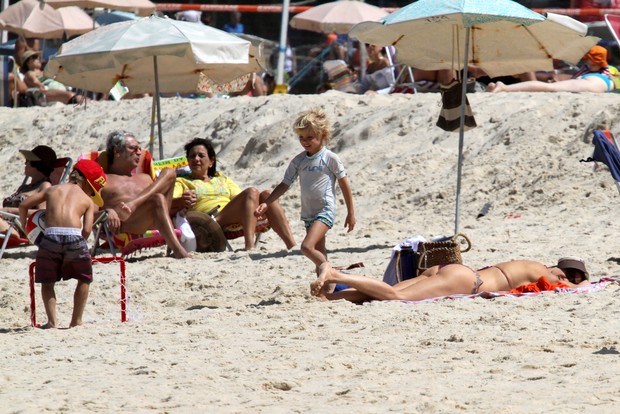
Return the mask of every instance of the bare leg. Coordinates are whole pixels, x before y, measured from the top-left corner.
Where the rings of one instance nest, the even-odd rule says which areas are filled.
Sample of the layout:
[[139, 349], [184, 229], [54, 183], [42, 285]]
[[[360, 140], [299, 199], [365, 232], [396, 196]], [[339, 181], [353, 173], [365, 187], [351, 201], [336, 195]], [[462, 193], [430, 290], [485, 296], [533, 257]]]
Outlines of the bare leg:
[[[4, 220], [0, 218], [0, 232], [3, 233], [4, 233], [9, 229], [10, 225]], [[13, 228], [11, 233], [10, 236], [11, 237], [18, 237], [20, 236], [18, 232], [17, 232], [15, 228]]]
[[372, 299], [387, 300], [395, 300], [404, 299], [400, 296], [398, 291], [388, 284], [379, 280], [362, 276], [345, 274], [334, 269], [330, 268], [327, 273], [323, 272], [317, 280], [311, 283], [311, 293], [316, 296], [320, 295], [324, 288], [329, 283], [344, 283], [367, 295]]
[[77, 95], [73, 92], [69, 91], [55, 90], [45, 90], [44, 94], [48, 102], [61, 102], [67, 105], [71, 99]]
[[251, 187], [244, 190], [232, 199], [217, 215], [215, 219], [223, 229], [229, 225], [241, 223], [244, 230], [245, 249], [250, 250], [254, 248], [255, 239], [256, 219], [254, 212], [259, 204], [259, 191], [255, 188]]
[[[433, 277], [427, 277], [417, 283], [409, 284], [403, 288], [400, 283], [393, 287], [388, 284], [377, 279], [362, 276], [346, 274], [332, 269], [325, 278], [318, 279], [310, 286], [313, 293], [321, 290], [326, 283], [343, 283], [375, 300], [419, 300], [453, 294], [464, 294], [471, 293], [472, 287], [476, 282], [476, 276], [475, 272], [463, 265], [449, 265], [444, 267]], [[347, 298], [337, 294], [329, 295], [329, 299]]]
[[[266, 216], [269, 221], [270, 225], [276, 233], [282, 239], [289, 250], [294, 247], [296, 243], [288, 220], [283, 209], [279, 203], [275, 200], [270, 206], [266, 213]], [[271, 191], [263, 191], [260, 195], [260, 200], [261, 204], [269, 195]]]
[[54, 289], [55, 283], [41, 283], [41, 292], [46, 314], [48, 319], [47, 323], [41, 326], [42, 329], [57, 328], [56, 300], [55, 291]]
[[301, 247], [301, 252], [314, 263], [318, 270], [323, 263], [327, 262], [327, 258], [325, 250], [325, 235], [329, 229], [327, 225], [319, 221], [315, 221], [309, 229], [306, 229], [306, 236], [302, 242]]
[[148, 186], [132, 200], [122, 203], [115, 209], [121, 221], [127, 220], [131, 215], [135, 211], [152, 197], [156, 194], [162, 194], [169, 201], [168, 205], [171, 204], [172, 197], [176, 175], [172, 169], [167, 168], [162, 170], [153, 184]]
[[602, 93], [607, 91], [607, 86], [604, 80], [594, 77], [590, 77], [585, 79], [572, 79], [551, 83], [536, 81], [529, 81], [506, 85], [502, 82], [492, 83], [489, 84], [487, 90], [491, 92], [597, 92]]
[[451, 83], [455, 78], [455, 74], [453, 70], [446, 69], [442, 69], [437, 71], [437, 81], [442, 84], [447, 85]]
[[[317, 295], [322, 299], [335, 300], [344, 299], [354, 303], [361, 303], [372, 300], [372, 297], [362, 292], [355, 289], [345, 289], [338, 292], [333, 292], [329, 290], [334, 284], [324, 284], [321, 294]], [[438, 270], [439, 266], [435, 266], [428, 269], [425, 272], [418, 276], [401, 282], [394, 286], [397, 291], [401, 291], [432, 276], [435, 276]]]
[[76, 288], [74, 295], [74, 304], [71, 322], [70, 323], [70, 327], [81, 326], [83, 323], [82, 319], [89, 292], [89, 283], [78, 280]]
[[149, 203], [143, 204], [135, 210], [130, 219], [122, 223], [120, 231], [137, 234], [141, 234], [150, 228], [154, 228], [160, 231], [168, 246], [172, 249], [175, 258], [185, 258], [190, 256], [180, 243], [174, 231], [173, 225], [169, 215], [169, 206], [167, 200], [163, 194], [154, 194], [151, 198]]

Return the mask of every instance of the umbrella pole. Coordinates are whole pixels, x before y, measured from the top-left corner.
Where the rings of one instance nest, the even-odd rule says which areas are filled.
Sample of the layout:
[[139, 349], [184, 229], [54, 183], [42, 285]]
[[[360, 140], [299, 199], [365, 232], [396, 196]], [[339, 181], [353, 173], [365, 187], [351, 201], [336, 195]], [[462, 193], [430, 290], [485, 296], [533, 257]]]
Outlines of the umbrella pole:
[[469, 48], [470, 28], [467, 26], [465, 34], [465, 45], [463, 70], [461, 75], [462, 87], [462, 92], [460, 110], [459, 146], [458, 151], [457, 178], [456, 194], [455, 229], [454, 234], [457, 234], [459, 230], [460, 220], [460, 200], [461, 184], [462, 166], [464, 139], [465, 117], [467, 82], [467, 73]]
[[155, 87], [156, 110], [157, 112], [157, 124], [159, 143], [159, 159], [163, 159], [163, 142], [161, 126], [161, 118], [160, 99], [159, 88], [158, 73], [157, 58], [158, 57], [154, 56], [154, 65]]
[[154, 138], [154, 128], [156, 113], [156, 100], [154, 95], [152, 101], [151, 120], [150, 136], [149, 145], [149, 151], [152, 155], [153, 153], [155, 136]]

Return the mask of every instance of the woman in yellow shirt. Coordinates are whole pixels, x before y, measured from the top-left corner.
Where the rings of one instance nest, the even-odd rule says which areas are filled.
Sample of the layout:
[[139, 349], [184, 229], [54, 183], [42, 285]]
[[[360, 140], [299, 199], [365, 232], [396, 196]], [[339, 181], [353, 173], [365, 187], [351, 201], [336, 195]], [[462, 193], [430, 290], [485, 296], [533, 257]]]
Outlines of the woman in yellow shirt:
[[[176, 179], [171, 213], [186, 209], [207, 214], [214, 209], [218, 209], [215, 219], [223, 229], [230, 225], [241, 224], [244, 230], [245, 249], [249, 250], [254, 248], [257, 219], [253, 214], [259, 204], [269, 196], [269, 190], [261, 192], [253, 186], [243, 190], [229, 178], [217, 171], [215, 152], [210, 142], [203, 138], [195, 138], [184, 147], [192, 176], [185, 178], [180, 177]], [[272, 206], [266, 214], [269, 224], [284, 242], [288, 250], [296, 244], [287, 218], [280, 204]]]

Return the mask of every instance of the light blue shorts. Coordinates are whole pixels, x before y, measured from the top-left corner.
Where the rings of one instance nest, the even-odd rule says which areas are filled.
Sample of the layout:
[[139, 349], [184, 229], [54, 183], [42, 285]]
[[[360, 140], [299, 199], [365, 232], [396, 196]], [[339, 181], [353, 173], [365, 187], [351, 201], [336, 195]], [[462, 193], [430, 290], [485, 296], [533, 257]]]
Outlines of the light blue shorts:
[[304, 222], [305, 228], [307, 229], [311, 227], [315, 221], [319, 221], [323, 223], [330, 229], [333, 227], [333, 219], [329, 217], [326, 215], [320, 213], [319, 215], [312, 219], [303, 220]]

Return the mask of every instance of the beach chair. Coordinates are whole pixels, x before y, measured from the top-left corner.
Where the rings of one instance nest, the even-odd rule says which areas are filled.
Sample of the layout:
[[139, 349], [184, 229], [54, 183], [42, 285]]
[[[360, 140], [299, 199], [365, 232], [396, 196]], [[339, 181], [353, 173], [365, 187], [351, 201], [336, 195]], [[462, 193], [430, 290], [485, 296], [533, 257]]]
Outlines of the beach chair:
[[[620, 15], [605, 14], [604, 17], [606, 24], [614, 39], [615, 43], [620, 51]], [[615, 87], [613, 92], [620, 93], [620, 71], [617, 67], [609, 65], [608, 69], [613, 76], [612, 79]]]
[[620, 48], [620, 15], [605, 14], [604, 17], [606, 23], [612, 35], [615, 40], [618, 47]]
[[[113, 257], [105, 257], [101, 258], [91, 258], [92, 264], [101, 263], [105, 264], [114, 263], [119, 263], [120, 283], [120, 318], [121, 322], [127, 322], [127, 304], [126, 281], [126, 265], [123, 258]], [[29, 267], [30, 314], [31, 326], [36, 328], [41, 326], [37, 323], [36, 314], [35, 281], [36, 262], [32, 262]]]
[[584, 160], [579, 160], [582, 162], [594, 162], [594, 170], [596, 171], [600, 170], [599, 162], [607, 165], [614, 180], [617, 188], [620, 194], [620, 151], [617, 143], [611, 131], [607, 130], [594, 130], [593, 133], [594, 137], [592, 143], [594, 144], [595, 148], [592, 156]]
[[[0, 234], [0, 239], [2, 244], [0, 246], [0, 259], [2, 258], [6, 249], [29, 245], [30, 243], [27, 237], [11, 237], [13, 230], [17, 229], [21, 236], [25, 236], [25, 231], [21, 227], [18, 215], [0, 211], [0, 217], [6, 221], [9, 225], [8, 231]], [[73, 162], [70, 157], [65, 157], [63, 158], [58, 158], [56, 162], [55, 168], [50, 177], [51, 181], [53, 185], [65, 182], [68, 178]], [[25, 184], [29, 177], [25, 177], [22, 184]]]
[[17, 91], [17, 67], [14, 58], [11, 56], [0, 55], [0, 106], [11, 107], [17, 107], [17, 100], [10, 96], [10, 83], [9, 74], [13, 72], [13, 91]]

